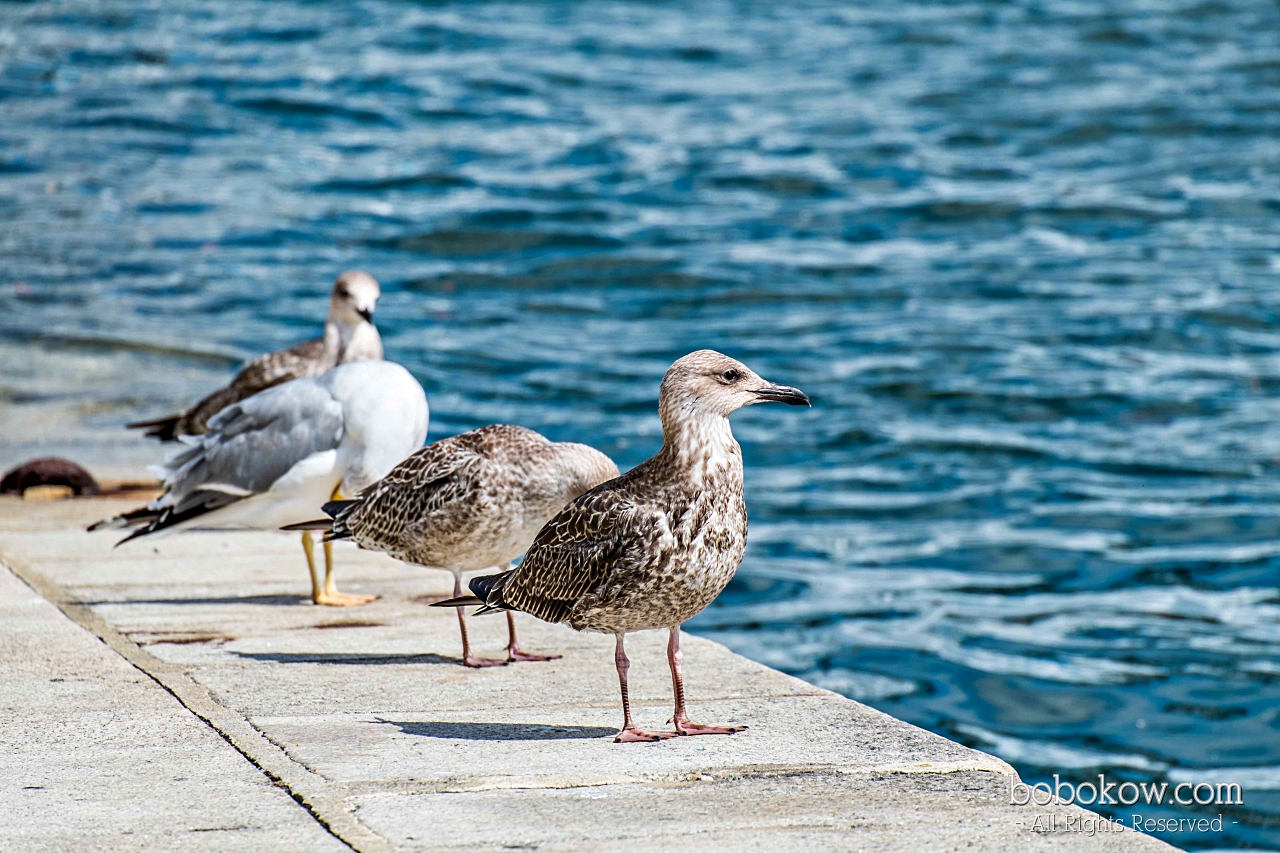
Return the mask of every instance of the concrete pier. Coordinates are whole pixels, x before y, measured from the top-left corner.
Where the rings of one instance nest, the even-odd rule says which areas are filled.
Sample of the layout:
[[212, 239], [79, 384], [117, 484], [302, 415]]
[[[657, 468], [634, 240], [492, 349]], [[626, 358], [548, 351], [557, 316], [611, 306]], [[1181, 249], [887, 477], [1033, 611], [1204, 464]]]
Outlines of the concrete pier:
[[[693, 737], [637, 746], [611, 743], [620, 715], [610, 639], [516, 617], [525, 649], [563, 653], [561, 660], [474, 671], [461, 668], [455, 615], [425, 606], [451, 591], [449, 575], [417, 571], [342, 543], [336, 548], [340, 587], [382, 596], [365, 607], [341, 609], [310, 606], [305, 565], [296, 535], [262, 533], [194, 533], [112, 547], [120, 532], [85, 534], [84, 525], [133, 505], [111, 500], [26, 501], [0, 497], [0, 812], [0, 849], [5, 851], [102, 850], [266, 851], [609, 850], [647, 851], [828, 850], [1154, 851], [1174, 848], [1130, 830], [1081, 835], [1066, 818], [1089, 815], [1076, 807], [1016, 807], [1008, 803], [1013, 770], [1002, 762], [745, 659], [710, 641], [687, 638], [686, 683], [695, 720], [749, 723], [750, 731], [731, 737]], [[660, 632], [630, 640], [632, 691], [639, 725], [659, 728], [670, 715], [670, 684]], [[503, 618], [472, 619], [472, 638], [479, 654], [499, 655], [506, 636]], [[1056, 814], [1058, 832], [1033, 832], [1035, 817]]]

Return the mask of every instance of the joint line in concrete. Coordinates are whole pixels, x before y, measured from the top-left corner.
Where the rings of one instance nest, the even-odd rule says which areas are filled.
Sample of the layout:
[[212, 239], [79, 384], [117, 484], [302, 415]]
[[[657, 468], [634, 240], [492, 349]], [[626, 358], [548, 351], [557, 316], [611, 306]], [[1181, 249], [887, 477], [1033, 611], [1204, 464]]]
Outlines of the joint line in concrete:
[[296, 762], [241, 715], [218, 702], [207, 688], [197, 682], [179, 667], [158, 658], [122, 634], [68, 590], [47, 578], [23, 560], [0, 550], [0, 562], [38, 594], [56, 606], [66, 617], [93, 635], [171, 695], [187, 710], [211, 728], [275, 785], [282, 788], [323, 827], [337, 839], [358, 853], [392, 853], [394, 846], [359, 822], [337, 793], [330, 791], [324, 779]]

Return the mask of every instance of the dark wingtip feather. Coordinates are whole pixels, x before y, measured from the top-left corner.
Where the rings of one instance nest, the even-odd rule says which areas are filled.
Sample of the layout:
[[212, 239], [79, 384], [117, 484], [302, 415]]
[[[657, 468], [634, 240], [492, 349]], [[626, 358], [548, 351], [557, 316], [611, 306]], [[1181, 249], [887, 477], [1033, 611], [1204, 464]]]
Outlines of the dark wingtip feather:
[[154, 509], [148, 506], [116, 517], [113, 521], [121, 522], [123, 526], [137, 527], [134, 531], [117, 543], [117, 547], [131, 540], [167, 529], [191, 520], [236, 502], [243, 498], [220, 492], [196, 492], [189, 498], [185, 506], [178, 511], [173, 507]]
[[507, 609], [507, 605], [502, 599], [502, 593], [507, 581], [514, 573], [514, 569], [503, 573], [473, 578], [468, 585], [473, 594], [483, 602], [483, 606], [474, 615], [482, 615]]
[[144, 526], [134, 530], [114, 544], [113, 548], [117, 548], [129, 541], [146, 535], [154, 529], [150, 526]]
[[178, 440], [177, 431], [180, 416], [169, 416], [169, 417], [148, 421], [135, 422], [126, 424], [126, 428], [133, 429], [144, 429], [146, 437], [153, 437], [163, 442], [173, 442]]
[[284, 531], [305, 531], [314, 530], [331, 531], [333, 522], [331, 518], [318, 519], [282, 526], [280, 529]]
[[357, 500], [333, 500], [322, 505], [321, 510], [332, 518], [336, 518], [342, 511], [361, 502]]
[[477, 605], [485, 603], [475, 596], [465, 595], [459, 597], [433, 603], [428, 606], [435, 607], [453, 607]]
[[132, 527], [149, 524], [161, 516], [161, 511], [151, 509], [149, 506], [144, 506], [110, 518], [98, 521], [86, 528], [89, 533], [105, 529], [115, 529]]

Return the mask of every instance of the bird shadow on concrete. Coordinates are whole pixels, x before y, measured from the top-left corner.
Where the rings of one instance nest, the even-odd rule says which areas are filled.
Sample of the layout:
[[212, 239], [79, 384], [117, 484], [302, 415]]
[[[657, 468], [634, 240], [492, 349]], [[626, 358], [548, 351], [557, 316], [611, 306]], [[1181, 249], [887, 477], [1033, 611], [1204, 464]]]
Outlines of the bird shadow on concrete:
[[211, 605], [244, 604], [278, 606], [288, 606], [312, 603], [309, 595], [276, 594], [262, 594], [260, 595], [196, 598], [138, 599], [129, 599], [90, 601], [84, 603], [91, 606], [121, 604], [192, 605]]
[[396, 726], [402, 733], [422, 737], [450, 739], [497, 741], [527, 741], [573, 739], [592, 739], [616, 736], [617, 730], [611, 727], [487, 722], [413, 722], [389, 720], [378, 718], [377, 723]]
[[231, 653], [241, 658], [258, 661], [291, 664], [367, 665], [395, 665], [436, 664], [461, 665], [461, 659], [431, 653], [415, 654], [376, 654], [342, 653], [258, 653], [236, 651]]

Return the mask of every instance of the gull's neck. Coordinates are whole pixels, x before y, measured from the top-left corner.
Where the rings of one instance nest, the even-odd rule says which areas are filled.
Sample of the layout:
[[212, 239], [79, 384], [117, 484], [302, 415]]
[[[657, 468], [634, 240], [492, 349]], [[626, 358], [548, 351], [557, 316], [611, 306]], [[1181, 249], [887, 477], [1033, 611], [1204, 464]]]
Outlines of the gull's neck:
[[326, 323], [324, 339], [324, 356], [334, 364], [366, 358], [382, 358], [380, 335], [372, 324], [362, 319], [354, 323], [345, 322], [330, 315]]
[[327, 363], [336, 365], [345, 345], [344, 335], [336, 320], [330, 318], [326, 323], [323, 338], [323, 357]]
[[337, 344], [340, 349], [346, 349], [357, 329], [365, 321], [361, 320], [353, 324], [346, 322], [334, 316], [332, 310], [326, 322], [326, 339], [327, 341], [331, 328], [336, 335]]
[[742, 476], [741, 450], [732, 433], [728, 418], [720, 414], [701, 410], [689, 403], [659, 406], [663, 425], [664, 444], [658, 454], [696, 483], [723, 474]]

